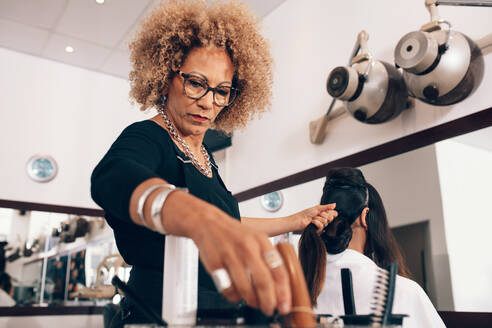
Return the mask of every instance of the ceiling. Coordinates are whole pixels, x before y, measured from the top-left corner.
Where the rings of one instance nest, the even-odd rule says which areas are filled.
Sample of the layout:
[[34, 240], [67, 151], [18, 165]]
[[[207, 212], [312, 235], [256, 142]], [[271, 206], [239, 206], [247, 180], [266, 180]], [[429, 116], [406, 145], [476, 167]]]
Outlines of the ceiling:
[[[94, 0], [0, 0], [0, 47], [56, 61], [127, 79], [130, 68], [128, 57], [127, 45], [134, 33], [138, 28], [140, 20], [151, 11], [161, 1], [157, 0], [105, 0], [104, 4], [99, 4]], [[263, 18], [286, 0], [243, 0]], [[71, 54], [64, 50], [69, 45], [75, 50]]]

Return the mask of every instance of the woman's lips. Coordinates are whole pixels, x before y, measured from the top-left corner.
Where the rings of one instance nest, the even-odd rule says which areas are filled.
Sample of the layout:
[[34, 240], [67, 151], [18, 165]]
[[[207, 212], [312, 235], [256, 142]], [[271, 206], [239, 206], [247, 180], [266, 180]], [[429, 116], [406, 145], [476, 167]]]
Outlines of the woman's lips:
[[190, 114], [191, 117], [195, 120], [200, 122], [204, 122], [208, 120], [208, 118], [207, 117], [203, 117], [199, 115]]

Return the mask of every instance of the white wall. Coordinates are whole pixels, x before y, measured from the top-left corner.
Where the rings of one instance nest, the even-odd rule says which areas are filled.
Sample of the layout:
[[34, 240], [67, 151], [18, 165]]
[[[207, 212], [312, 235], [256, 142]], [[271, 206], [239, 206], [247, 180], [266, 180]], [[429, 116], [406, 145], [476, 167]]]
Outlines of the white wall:
[[[0, 48], [0, 159], [0, 199], [45, 203], [96, 208], [89, 195], [90, 182], [89, 180], [92, 170], [117, 136], [125, 126], [134, 121], [145, 119], [145, 115], [140, 113], [138, 109], [130, 105], [128, 96], [129, 86], [126, 80], [18, 53]], [[59, 167], [58, 177], [48, 183], [38, 183], [30, 180], [25, 172], [26, 163], [31, 156], [38, 153], [49, 154], [55, 158]]]
[[444, 311], [454, 311], [453, 296], [451, 286], [449, 258], [444, 226], [443, 206], [441, 198], [441, 189], [436, 158], [435, 145], [432, 145], [360, 167], [366, 178], [379, 192], [383, 200], [391, 228], [424, 221], [429, 221], [430, 245], [430, 258], [426, 264], [428, 276], [427, 286], [429, 296], [438, 309]]
[[12, 223], [12, 219], [15, 215], [15, 209], [0, 208], [0, 241], [5, 241], [3, 240], [9, 241], [10, 236], [11, 232]]
[[[346, 62], [358, 32], [364, 28], [370, 33], [369, 46], [376, 57], [391, 62], [394, 44], [406, 33], [418, 28], [429, 19], [422, 1], [366, 1], [362, 0], [332, 1], [315, 0], [305, 1], [288, 0], [264, 19], [264, 34], [271, 42], [275, 65], [274, 97], [272, 110], [233, 136], [233, 147], [227, 151], [224, 172], [229, 189], [235, 193], [336, 159], [382, 143], [489, 107], [492, 101], [488, 91], [492, 85], [492, 74], [488, 71], [481, 86], [472, 97], [455, 106], [437, 108], [418, 102], [415, 110], [408, 111], [392, 122], [375, 126], [362, 124], [347, 116], [343, 116], [329, 124], [330, 134], [323, 145], [313, 145], [309, 143], [308, 122], [324, 114], [331, 99], [325, 91], [326, 78], [331, 69]], [[126, 80], [10, 51], [0, 48], [0, 152], [0, 199], [5, 199], [87, 207], [96, 207], [89, 196], [89, 179], [91, 171], [122, 129], [130, 123], [147, 117], [129, 104], [128, 94], [129, 88]], [[454, 24], [455, 28], [474, 38], [479, 38], [492, 30], [491, 8], [441, 7], [441, 15]], [[43, 184], [30, 181], [25, 172], [25, 165], [30, 156], [37, 153], [46, 153], [55, 157], [59, 166], [59, 174], [53, 181]], [[486, 59], [486, 67], [492, 65], [492, 59], [490, 55]]]
[[492, 152], [482, 149], [447, 140], [436, 145], [445, 221], [445, 229], [451, 272], [455, 311], [492, 312], [492, 280], [492, 258], [490, 254], [490, 243], [492, 227], [492, 216], [490, 206], [491, 200], [492, 172]]
[[[492, 100], [489, 90], [492, 86], [492, 55], [485, 58], [487, 70], [482, 85], [473, 96], [456, 105], [440, 108], [417, 102], [415, 109], [404, 113], [391, 122], [379, 125], [369, 125], [360, 123], [351, 117], [344, 116], [328, 124], [329, 134], [323, 145], [312, 145], [309, 141], [308, 122], [324, 115], [331, 100], [325, 89], [327, 76], [334, 67], [346, 64], [359, 30], [365, 29], [369, 34], [369, 48], [378, 59], [393, 63], [393, 48], [403, 35], [418, 28], [430, 20], [423, 0], [384, 0], [375, 1], [353, 0], [337, 1], [315, 0], [287, 0], [264, 19], [264, 34], [271, 42], [275, 65], [273, 109], [261, 119], [253, 122], [243, 131], [234, 134], [233, 146], [228, 152], [227, 160], [228, 174], [226, 181], [233, 192], [239, 192], [342, 157], [450, 120], [490, 107]], [[453, 23], [454, 27], [474, 39], [480, 38], [492, 30], [492, 8], [441, 7], [441, 16]]]

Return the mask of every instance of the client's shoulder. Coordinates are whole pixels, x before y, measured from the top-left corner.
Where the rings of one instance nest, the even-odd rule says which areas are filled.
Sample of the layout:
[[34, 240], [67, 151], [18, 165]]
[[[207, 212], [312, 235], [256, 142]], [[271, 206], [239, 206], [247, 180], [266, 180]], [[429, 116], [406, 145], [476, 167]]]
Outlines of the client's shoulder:
[[396, 289], [407, 297], [411, 297], [412, 296], [418, 299], [423, 298], [427, 298], [427, 295], [423, 289], [418, 283], [411, 279], [398, 275], [397, 274], [396, 281]]

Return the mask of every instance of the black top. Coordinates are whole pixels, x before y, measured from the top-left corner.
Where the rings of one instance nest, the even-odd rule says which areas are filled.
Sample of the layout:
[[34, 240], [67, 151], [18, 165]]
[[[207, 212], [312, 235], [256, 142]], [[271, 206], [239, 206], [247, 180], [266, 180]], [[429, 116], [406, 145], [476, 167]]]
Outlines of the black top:
[[[133, 223], [129, 215], [129, 201], [132, 193], [139, 184], [150, 178], [159, 177], [178, 187], [186, 187], [191, 194], [216, 206], [239, 221], [240, 217], [237, 201], [226, 188], [218, 173], [216, 165], [211, 154], [213, 178], [209, 178], [202, 174], [190, 163], [185, 163], [189, 159], [173, 142], [166, 130], [153, 121], [147, 120], [129, 125], [120, 135], [94, 170], [91, 179], [91, 195], [95, 202], [104, 209], [107, 222], [113, 229], [116, 242], [119, 251], [126, 262], [133, 266], [128, 284], [147, 302], [159, 313], [161, 312], [162, 280], [165, 236]], [[200, 261], [199, 270], [199, 308], [227, 308], [233, 306], [217, 292], [211, 279]]]

